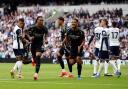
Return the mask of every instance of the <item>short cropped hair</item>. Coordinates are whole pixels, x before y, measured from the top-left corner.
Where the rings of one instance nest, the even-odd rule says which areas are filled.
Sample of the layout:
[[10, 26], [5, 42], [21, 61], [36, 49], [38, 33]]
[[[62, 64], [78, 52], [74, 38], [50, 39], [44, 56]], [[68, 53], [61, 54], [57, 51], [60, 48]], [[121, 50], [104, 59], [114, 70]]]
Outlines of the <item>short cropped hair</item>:
[[58, 19], [63, 21], [64, 23], [64, 18], [63, 17], [59, 17]]

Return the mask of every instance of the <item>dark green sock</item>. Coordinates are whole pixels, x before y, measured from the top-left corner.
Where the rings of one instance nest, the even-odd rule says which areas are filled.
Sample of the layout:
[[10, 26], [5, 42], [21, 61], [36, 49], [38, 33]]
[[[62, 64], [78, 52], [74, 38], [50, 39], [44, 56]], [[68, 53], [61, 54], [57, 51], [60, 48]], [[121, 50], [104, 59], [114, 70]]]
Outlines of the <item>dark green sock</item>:
[[58, 61], [59, 62], [62, 69], [64, 69], [64, 63], [62, 59], [62, 57], [57, 57]]
[[81, 75], [82, 65], [83, 64], [77, 64], [78, 75]]
[[35, 58], [36, 62], [35, 73], [38, 73], [40, 69], [40, 56], [36, 56], [36, 60]]

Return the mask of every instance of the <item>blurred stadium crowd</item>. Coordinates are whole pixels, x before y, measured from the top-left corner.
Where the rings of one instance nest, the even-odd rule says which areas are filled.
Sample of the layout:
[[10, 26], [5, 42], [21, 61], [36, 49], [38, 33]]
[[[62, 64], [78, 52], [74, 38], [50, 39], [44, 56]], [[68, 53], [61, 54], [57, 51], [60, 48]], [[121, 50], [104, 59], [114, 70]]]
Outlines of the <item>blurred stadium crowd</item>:
[[[70, 28], [71, 20], [74, 16], [75, 17], [79, 19], [79, 26], [85, 33], [85, 39], [86, 41], [85, 46], [89, 39], [92, 32], [93, 32], [94, 28], [98, 26], [98, 22], [100, 18], [107, 18], [110, 26], [112, 21], [116, 21], [118, 24], [119, 29], [120, 27], [120, 39], [121, 45], [120, 43], [121, 51], [121, 59], [128, 59], [128, 15], [124, 16], [121, 7], [120, 9], [106, 10], [102, 9], [91, 15], [90, 14], [88, 10], [84, 10], [83, 8], [79, 9], [74, 9], [74, 11], [72, 13], [64, 14], [65, 21], [65, 25]], [[0, 58], [15, 58], [12, 47], [12, 31], [17, 21], [17, 19], [23, 17], [25, 20], [25, 29], [29, 28], [33, 23], [34, 25], [35, 18], [39, 15], [43, 15], [43, 16], [52, 14], [53, 11], [44, 9], [40, 9], [39, 7], [36, 8], [32, 10], [20, 11], [12, 12], [14, 13], [4, 15], [1, 11], [0, 16]], [[47, 21], [43, 24], [49, 29], [49, 32], [48, 43], [45, 44], [47, 50], [42, 56], [42, 57], [55, 59], [54, 58], [56, 57], [56, 53], [60, 45], [60, 30], [56, 28], [56, 21]], [[84, 55], [85, 53], [84, 57], [87, 58], [89, 57], [90, 52], [94, 52], [93, 51], [94, 46], [92, 42], [91, 48], [87, 50], [85, 48]]]
[[0, 6], [2, 6], [4, 4], [8, 5], [9, 3], [12, 7], [12, 5], [16, 5], [25, 6], [36, 4], [45, 5], [73, 5], [88, 4], [95, 4], [106, 3], [110, 4], [111, 3], [115, 3], [113, 4], [118, 3], [128, 3], [128, 1], [126, 0], [1, 0], [0, 2]]

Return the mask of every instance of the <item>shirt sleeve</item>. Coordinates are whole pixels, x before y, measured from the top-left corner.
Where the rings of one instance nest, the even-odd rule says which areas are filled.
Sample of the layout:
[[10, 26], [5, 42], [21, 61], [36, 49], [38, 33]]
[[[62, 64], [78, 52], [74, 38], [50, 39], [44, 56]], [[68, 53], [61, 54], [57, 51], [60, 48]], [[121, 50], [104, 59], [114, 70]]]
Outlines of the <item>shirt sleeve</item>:
[[48, 30], [45, 26], [45, 35], [48, 35]]

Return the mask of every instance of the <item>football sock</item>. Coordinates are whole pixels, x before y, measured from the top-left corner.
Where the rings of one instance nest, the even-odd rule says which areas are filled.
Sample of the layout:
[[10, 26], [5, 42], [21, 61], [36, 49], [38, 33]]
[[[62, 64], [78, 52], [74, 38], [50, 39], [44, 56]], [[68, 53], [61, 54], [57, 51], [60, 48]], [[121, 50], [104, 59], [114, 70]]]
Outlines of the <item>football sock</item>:
[[78, 75], [81, 75], [82, 65], [83, 64], [77, 64]]
[[18, 70], [18, 74], [21, 74], [22, 68], [22, 63], [23, 65], [22, 61], [18, 61], [17, 64]]
[[97, 69], [98, 63], [95, 59], [94, 61], [94, 65], [93, 72], [95, 75], [97, 73]]
[[117, 68], [120, 73], [121, 61], [119, 58], [117, 61]]
[[108, 72], [108, 65], [109, 65], [105, 60], [104, 67], [104, 74], [107, 74]]
[[115, 62], [115, 60], [110, 60], [110, 63], [112, 66], [115, 74], [117, 72], [117, 68]]
[[13, 69], [13, 71], [17, 71], [16, 70], [18, 66], [18, 61], [17, 61], [14, 66]]
[[64, 69], [64, 63], [62, 59], [62, 57], [57, 57], [57, 58], [62, 69]]
[[35, 73], [38, 73], [40, 69], [40, 56], [36, 56], [36, 61], [35, 62], [36, 64], [35, 69]]
[[68, 68], [69, 68], [69, 72], [72, 73], [72, 64], [69, 63], [69, 60], [67, 60]]
[[99, 68], [97, 74], [98, 76], [100, 74], [102, 69], [103, 69], [103, 64], [105, 63], [101, 62], [99, 65]]

